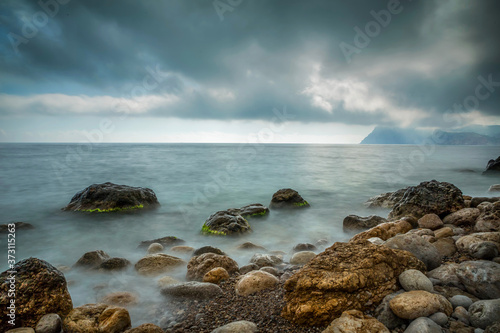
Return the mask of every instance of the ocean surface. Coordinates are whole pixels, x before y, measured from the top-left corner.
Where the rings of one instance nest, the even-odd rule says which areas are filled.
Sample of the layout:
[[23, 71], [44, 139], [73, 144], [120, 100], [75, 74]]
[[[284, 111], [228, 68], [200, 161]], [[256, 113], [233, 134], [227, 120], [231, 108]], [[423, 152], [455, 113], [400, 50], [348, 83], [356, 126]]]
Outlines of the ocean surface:
[[[167, 236], [175, 236], [186, 241], [186, 245], [196, 248], [207, 244], [221, 248], [241, 265], [247, 264], [251, 254], [235, 250], [236, 245], [249, 241], [273, 250], [289, 253], [296, 244], [302, 242], [314, 243], [320, 239], [327, 239], [329, 244], [350, 238], [342, 230], [342, 220], [349, 214], [365, 215], [376, 214], [386, 217], [388, 210], [369, 210], [362, 205], [369, 197], [432, 179], [454, 183], [467, 195], [487, 197], [490, 185], [500, 183], [500, 178], [481, 175], [489, 159], [500, 156], [500, 147], [481, 146], [330, 145], [195, 144], [0, 144], [0, 224], [23, 220], [34, 225], [34, 230], [18, 230], [16, 236], [16, 260], [33, 257], [46, 260], [55, 266], [72, 266], [86, 251], [103, 250], [113, 257], [125, 257], [134, 263], [145, 255], [145, 250], [137, 248], [141, 241]], [[139, 295], [139, 304], [129, 309], [134, 326], [147, 321], [156, 304], [162, 301], [156, 278], [138, 276], [132, 267], [123, 273], [82, 272], [74, 269], [65, 273], [74, 306], [97, 302], [106, 293], [117, 291], [130, 291]], [[91, 214], [61, 211], [73, 195], [91, 184], [104, 182], [146, 187], [154, 190], [161, 205], [158, 209], [139, 213]], [[289, 212], [272, 211], [268, 218], [250, 220], [253, 232], [242, 237], [233, 238], [202, 236], [200, 230], [207, 217], [216, 211], [256, 203], [268, 205], [274, 192], [282, 188], [294, 188], [311, 204], [311, 208]], [[7, 269], [7, 235], [1, 234], [0, 245], [4, 252], [0, 270]], [[169, 275], [182, 279], [186, 272], [184, 267]]]

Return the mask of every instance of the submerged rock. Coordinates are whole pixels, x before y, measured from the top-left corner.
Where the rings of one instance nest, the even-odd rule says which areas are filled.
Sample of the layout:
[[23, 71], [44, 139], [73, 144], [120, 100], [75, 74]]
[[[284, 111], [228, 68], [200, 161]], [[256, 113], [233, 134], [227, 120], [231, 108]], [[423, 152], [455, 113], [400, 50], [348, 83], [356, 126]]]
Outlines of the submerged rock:
[[271, 202], [269, 206], [272, 209], [290, 209], [303, 208], [310, 207], [309, 203], [301, 197], [297, 191], [287, 188], [289, 189], [281, 189], [276, 192], [273, 196]]
[[150, 240], [143, 241], [140, 243], [139, 248], [148, 248], [151, 244], [156, 243], [160, 244], [164, 247], [171, 247], [175, 245], [180, 245], [185, 243], [185, 241], [181, 239], [174, 236], [167, 236], [161, 238]]
[[489, 162], [487, 163], [486, 170], [482, 173], [485, 174], [496, 174], [500, 173], [500, 156], [495, 160], [489, 160]]
[[202, 227], [201, 233], [208, 235], [220, 235], [224, 236], [229, 235], [242, 234], [251, 231], [250, 225], [247, 220], [240, 215], [236, 213], [227, 210], [225, 211], [219, 211], [213, 214], [207, 219]]
[[19, 230], [27, 230], [36, 228], [32, 225], [32, 224], [24, 222], [14, 222], [12, 223], [4, 224], [0, 225], [0, 233], [8, 233], [12, 232], [9, 230], [13, 230], [16, 232]]
[[88, 269], [95, 269], [99, 268], [102, 263], [111, 258], [107, 253], [101, 250], [97, 250], [95, 251], [91, 251], [84, 254], [74, 265], [74, 267]]
[[121, 258], [115, 257], [106, 260], [100, 264], [99, 268], [102, 270], [109, 271], [118, 271], [123, 270], [127, 268], [131, 265], [130, 261], [124, 258]]
[[64, 332], [81, 333], [122, 332], [131, 327], [131, 321], [130, 316], [127, 310], [123, 308], [104, 304], [87, 304], [73, 309], [64, 320], [63, 325]]
[[259, 203], [254, 203], [256, 204], [251, 204], [240, 208], [238, 209], [236, 208], [228, 209], [229, 212], [241, 215], [243, 217], [246, 219], [253, 218], [264, 217], [268, 215], [269, 213], [269, 208]]
[[379, 216], [373, 215], [366, 217], [362, 217], [355, 215], [350, 215], [343, 219], [343, 232], [356, 232], [361, 231], [372, 228], [380, 224], [387, 222], [386, 219]]
[[158, 206], [159, 203], [155, 194], [150, 188], [134, 187], [123, 185], [119, 185], [108, 182], [101, 184], [93, 184], [74, 195], [70, 202], [63, 210], [72, 211], [95, 212], [111, 212], [136, 209], [151, 208]]
[[394, 207], [389, 215], [389, 219], [395, 219], [407, 216], [412, 216], [416, 218], [420, 218], [427, 214], [433, 213], [442, 217], [466, 207], [465, 206], [462, 191], [452, 184], [445, 182], [440, 182], [433, 180], [431, 181], [423, 182], [416, 186], [408, 187], [403, 197]]
[[407, 188], [403, 188], [394, 192], [390, 192], [384, 193], [374, 197], [371, 197], [364, 205], [369, 208], [393, 208], [395, 204], [399, 202], [402, 198]]
[[220, 255], [226, 255], [221, 249], [211, 246], [204, 246], [202, 247], [197, 249], [193, 252], [192, 256], [199, 256], [206, 253], [212, 253]]
[[139, 274], [149, 276], [153, 276], [157, 275], [171, 271], [176, 268], [185, 264], [185, 261], [177, 257], [172, 256], [165, 254], [160, 253], [158, 254], [153, 254], [147, 255], [141, 259], [135, 264], [135, 268]]
[[407, 269], [425, 270], [424, 264], [409, 252], [391, 249], [385, 246], [374, 245], [367, 241], [362, 241], [355, 243], [336, 243], [318, 255], [290, 278], [286, 282], [284, 286], [286, 292], [285, 297], [286, 305], [283, 310], [282, 315], [286, 318], [302, 325], [326, 325], [345, 311], [353, 309], [364, 311], [377, 305], [384, 297], [398, 289], [397, 279], [400, 274]]
[[[18, 262], [13, 266], [11, 270], [17, 272], [13, 275], [7, 271], [0, 273], [0, 305], [2, 309], [2, 315], [0, 318], [0, 331], [4, 332], [15, 327], [35, 327], [37, 323], [44, 315], [52, 313], [58, 314], [61, 317], [65, 317], [73, 308], [71, 297], [68, 291], [66, 280], [63, 274], [46, 261], [35, 258], [30, 258]], [[7, 321], [11, 319], [8, 315], [7, 309], [13, 296], [9, 296], [9, 291], [14, 280], [15, 282], [15, 326], [10, 325]]]

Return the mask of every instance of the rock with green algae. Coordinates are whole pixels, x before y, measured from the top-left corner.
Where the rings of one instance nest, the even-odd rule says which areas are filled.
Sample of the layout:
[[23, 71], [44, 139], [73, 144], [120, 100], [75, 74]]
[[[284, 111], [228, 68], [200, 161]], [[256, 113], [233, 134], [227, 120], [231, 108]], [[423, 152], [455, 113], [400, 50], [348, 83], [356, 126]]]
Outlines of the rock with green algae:
[[213, 214], [207, 219], [203, 225], [201, 230], [202, 234], [209, 235], [217, 235], [222, 236], [242, 234], [251, 231], [250, 225], [247, 220], [237, 213], [227, 210], [225, 211], [219, 211]]
[[272, 209], [293, 209], [310, 207], [309, 203], [301, 197], [299, 193], [292, 189], [288, 188], [286, 189], [281, 189], [276, 192], [273, 196], [271, 202], [269, 206]]
[[246, 219], [253, 218], [266, 217], [269, 213], [269, 208], [259, 203], [254, 203], [256, 204], [252, 204], [239, 208], [232, 208], [228, 210], [229, 212], [236, 213], [242, 216]]

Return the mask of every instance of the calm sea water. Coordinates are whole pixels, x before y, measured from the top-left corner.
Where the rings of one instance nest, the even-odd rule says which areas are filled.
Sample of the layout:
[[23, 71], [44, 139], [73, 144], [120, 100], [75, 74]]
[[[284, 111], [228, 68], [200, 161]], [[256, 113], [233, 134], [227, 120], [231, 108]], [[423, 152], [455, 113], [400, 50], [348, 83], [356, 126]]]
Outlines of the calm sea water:
[[[0, 144], [0, 223], [23, 221], [36, 225], [34, 230], [19, 230], [17, 234], [16, 255], [18, 260], [32, 256], [46, 260], [55, 265], [72, 266], [84, 252], [100, 249], [116, 257], [124, 257], [134, 263], [144, 255], [144, 250], [136, 249], [140, 241], [166, 236], [183, 238], [188, 246], [197, 247], [210, 244], [222, 248], [241, 265], [247, 264], [251, 254], [239, 252], [234, 247], [248, 240], [272, 250], [290, 251], [298, 242], [313, 242], [326, 238], [331, 243], [349, 238], [342, 231], [342, 219], [349, 214], [367, 215], [375, 213], [386, 217], [388, 210], [369, 211], [362, 205], [369, 197], [432, 179], [451, 182], [468, 195], [485, 196], [490, 185], [500, 183], [500, 179], [481, 175], [488, 160], [500, 155], [500, 147], [482, 146], [441, 146], [433, 147], [377, 145], [270, 145], [216, 144], [105, 144], [93, 145], [61, 144]], [[91, 273], [72, 270], [65, 273], [75, 306], [98, 301], [101, 296], [111, 291], [132, 291], [140, 295], [140, 305], [130, 309], [134, 326], [147, 320], [147, 314], [161, 298], [156, 285], [157, 278], [138, 277], [132, 269], [118, 274]], [[60, 211], [75, 193], [91, 184], [106, 182], [147, 187], [154, 190], [161, 204], [159, 209], [144, 213], [96, 215]], [[254, 233], [238, 238], [205, 237], [198, 233], [207, 217], [216, 211], [256, 203], [268, 204], [274, 192], [287, 186], [296, 190], [312, 205], [310, 209], [291, 212], [273, 212], [265, 220], [250, 220]], [[1, 235], [0, 245], [6, 255], [6, 236]], [[185, 268], [170, 274], [179, 278], [185, 276]], [[2, 260], [0, 269], [7, 269], [6, 260]]]

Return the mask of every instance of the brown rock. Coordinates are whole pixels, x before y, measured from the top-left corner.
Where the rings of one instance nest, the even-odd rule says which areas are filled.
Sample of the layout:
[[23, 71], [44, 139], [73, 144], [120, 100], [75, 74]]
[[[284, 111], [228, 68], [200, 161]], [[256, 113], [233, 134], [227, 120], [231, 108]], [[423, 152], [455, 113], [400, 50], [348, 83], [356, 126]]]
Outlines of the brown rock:
[[498, 202], [488, 204], [480, 208], [481, 213], [476, 222], [475, 226], [475, 230], [481, 232], [485, 232], [500, 231], [500, 201], [496, 201]]
[[238, 264], [234, 260], [229, 257], [224, 255], [220, 255], [212, 253], [206, 253], [199, 256], [192, 257], [187, 266], [187, 272], [186, 277], [188, 281], [202, 281], [204, 275], [214, 268], [219, 267], [223, 268], [231, 275], [235, 274], [239, 269]]
[[449, 257], [456, 253], [457, 249], [455, 245], [455, 241], [451, 238], [443, 238], [439, 239], [435, 242], [433, 244], [436, 249], [441, 257]]
[[363, 333], [367, 332], [374, 333], [390, 333], [390, 331], [380, 322], [376, 319], [368, 315], [364, 315], [361, 311], [355, 310], [350, 310], [342, 313], [341, 317], [334, 320], [322, 333]]
[[274, 193], [270, 204], [268, 208], [275, 209], [290, 209], [303, 208], [310, 207], [309, 203], [301, 197], [297, 191], [287, 188], [289, 189], [281, 189]]
[[189, 246], [185, 246], [179, 245], [180, 246], [175, 246], [171, 248], [170, 249], [171, 252], [173, 252], [181, 254], [187, 254], [191, 255], [194, 251], [195, 250], [194, 248]]
[[349, 242], [356, 242], [362, 240], [367, 240], [374, 237], [377, 237], [385, 241], [393, 237], [398, 234], [402, 233], [403, 234], [411, 230], [412, 230], [412, 225], [408, 221], [402, 220], [394, 222], [389, 222], [381, 224], [366, 231], [360, 233], [354, 236]]
[[236, 293], [241, 296], [247, 296], [260, 291], [271, 288], [278, 284], [280, 280], [273, 275], [269, 273], [260, 270], [258, 271], [252, 271], [242, 276], [236, 285]]
[[422, 217], [418, 220], [418, 227], [423, 228], [434, 230], [435, 230], [443, 226], [443, 222], [439, 216], [435, 214], [431, 213], [433, 214], [427, 214]]
[[454, 234], [453, 229], [449, 227], [445, 227], [439, 229], [434, 232], [436, 238], [441, 238], [452, 237]]
[[135, 328], [133, 328], [124, 332], [125, 333], [164, 333], [164, 331], [159, 327], [153, 324], [149, 323], [145, 324], [143, 324]]
[[398, 289], [397, 278], [404, 270], [412, 268], [424, 271], [426, 266], [407, 251], [393, 250], [385, 246], [374, 245], [367, 241], [361, 241], [356, 243], [336, 243], [318, 255], [290, 278], [284, 285], [286, 305], [283, 310], [282, 315], [298, 324], [317, 325], [326, 325], [345, 311], [352, 309], [363, 310], [374, 307], [387, 295]]
[[366, 230], [374, 227], [382, 223], [388, 222], [386, 219], [379, 216], [373, 215], [366, 217], [362, 217], [355, 215], [350, 215], [345, 217], [343, 221], [343, 232], [356, 232]]
[[268, 251], [263, 247], [250, 242], [246, 242], [237, 246], [236, 250], [261, 250]]
[[211, 283], [218, 284], [223, 280], [225, 280], [229, 279], [229, 273], [222, 267], [216, 267], [211, 270], [204, 275], [203, 278], [202, 282], [207, 282]]
[[101, 250], [95, 250], [97, 251], [93, 251], [85, 253], [74, 265], [74, 267], [76, 267], [88, 269], [94, 269], [99, 268], [100, 265], [105, 261], [111, 258], [107, 253]]
[[147, 255], [141, 259], [135, 264], [135, 268], [139, 274], [149, 276], [153, 276], [165, 273], [185, 264], [185, 263], [182, 259], [172, 256], [160, 253], [156, 254], [151, 254]]
[[446, 224], [451, 224], [457, 226], [467, 226], [474, 225], [477, 218], [479, 217], [480, 213], [479, 209], [475, 208], [465, 208], [460, 210], [446, 216], [442, 221]]
[[130, 328], [131, 324], [129, 313], [126, 309], [104, 304], [87, 304], [73, 309], [65, 319], [63, 323], [64, 332], [77, 333], [118, 333]]
[[400, 318], [412, 320], [421, 317], [426, 317], [438, 312], [442, 312], [449, 316], [453, 313], [453, 308], [450, 302], [443, 296], [420, 290], [415, 290], [400, 294], [393, 298], [389, 303], [391, 310]]
[[139, 297], [136, 294], [128, 292], [114, 292], [104, 296], [100, 302], [106, 304], [110, 305], [126, 307], [127, 306], [136, 305], [138, 302]]

